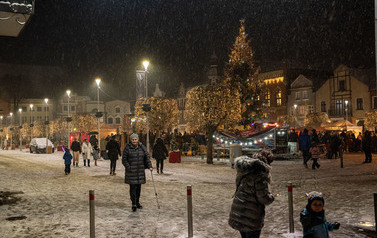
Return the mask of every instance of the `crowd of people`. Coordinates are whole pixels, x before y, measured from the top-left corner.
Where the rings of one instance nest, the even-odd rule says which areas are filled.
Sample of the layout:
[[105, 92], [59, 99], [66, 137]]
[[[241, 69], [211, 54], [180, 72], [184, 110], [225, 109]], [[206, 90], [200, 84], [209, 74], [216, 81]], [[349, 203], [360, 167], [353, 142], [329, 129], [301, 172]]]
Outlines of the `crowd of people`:
[[[327, 131], [317, 132], [314, 128], [309, 132], [306, 128], [298, 134], [293, 128], [288, 135], [288, 142], [295, 142], [299, 144], [299, 149], [302, 153], [305, 167], [307, 167], [307, 162], [312, 158], [314, 147], [320, 151], [315, 150], [314, 153], [317, 158], [319, 158], [319, 154], [325, 154], [326, 159], [337, 159], [344, 152], [365, 152], [365, 159], [364, 163], [371, 163], [372, 159], [372, 153], [377, 153], [377, 137], [376, 133], [366, 130], [363, 135], [360, 131], [358, 134], [351, 131], [347, 132], [343, 131], [339, 132], [335, 131]], [[318, 163], [313, 161], [314, 167], [320, 168]]]

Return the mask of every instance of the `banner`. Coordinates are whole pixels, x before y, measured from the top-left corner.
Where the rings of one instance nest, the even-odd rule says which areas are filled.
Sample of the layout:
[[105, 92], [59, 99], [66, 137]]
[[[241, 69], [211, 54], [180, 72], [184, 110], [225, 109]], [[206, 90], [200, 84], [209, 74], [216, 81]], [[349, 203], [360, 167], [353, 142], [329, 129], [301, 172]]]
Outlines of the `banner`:
[[136, 100], [140, 100], [140, 98], [145, 98], [145, 71], [143, 70], [137, 70], [136, 73]]

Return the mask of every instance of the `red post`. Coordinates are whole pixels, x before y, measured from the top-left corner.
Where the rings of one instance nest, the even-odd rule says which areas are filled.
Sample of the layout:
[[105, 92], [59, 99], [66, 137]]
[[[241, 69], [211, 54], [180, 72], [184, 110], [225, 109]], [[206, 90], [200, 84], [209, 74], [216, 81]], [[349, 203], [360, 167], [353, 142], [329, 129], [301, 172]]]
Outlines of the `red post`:
[[188, 236], [189, 238], [193, 237], [193, 225], [192, 208], [192, 187], [193, 186], [189, 185], [187, 187], [187, 204], [188, 222]]
[[293, 189], [292, 182], [288, 182], [288, 194], [289, 212], [289, 233], [294, 233], [294, 227], [293, 210]]
[[95, 218], [94, 195], [94, 190], [89, 190], [89, 197], [90, 215], [90, 238], [95, 238]]

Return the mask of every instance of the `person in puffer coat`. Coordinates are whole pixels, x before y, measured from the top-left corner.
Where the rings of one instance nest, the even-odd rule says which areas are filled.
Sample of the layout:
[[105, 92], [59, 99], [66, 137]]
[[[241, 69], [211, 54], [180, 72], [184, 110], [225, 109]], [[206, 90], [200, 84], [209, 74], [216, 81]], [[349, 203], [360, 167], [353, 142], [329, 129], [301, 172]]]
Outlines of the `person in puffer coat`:
[[137, 134], [132, 134], [130, 137], [131, 143], [128, 144], [123, 151], [122, 162], [125, 168], [125, 183], [130, 184], [130, 198], [132, 202], [132, 211], [135, 212], [137, 208], [142, 210], [142, 206], [139, 201], [141, 192], [141, 184], [145, 184], [146, 180], [145, 169], [150, 169], [148, 170], [153, 171], [152, 165], [150, 160], [150, 156], [146, 149], [144, 145], [139, 142], [139, 138]]
[[262, 152], [256, 153], [251, 158], [247, 156], [241, 156], [235, 159], [235, 168], [237, 169], [236, 182], [236, 191], [234, 195], [228, 223], [234, 229], [240, 231], [242, 238], [256, 238], [260, 237], [262, 227], [264, 226], [265, 206], [271, 204], [274, 200], [274, 195], [269, 191], [270, 173], [270, 167], [269, 165], [272, 161], [272, 152], [263, 151]]

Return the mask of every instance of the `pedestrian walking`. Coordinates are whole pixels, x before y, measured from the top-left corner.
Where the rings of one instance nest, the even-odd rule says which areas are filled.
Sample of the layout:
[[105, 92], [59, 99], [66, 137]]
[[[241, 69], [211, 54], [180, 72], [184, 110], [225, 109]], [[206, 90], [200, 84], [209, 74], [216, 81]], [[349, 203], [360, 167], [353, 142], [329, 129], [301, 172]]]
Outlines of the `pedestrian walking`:
[[308, 133], [308, 130], [305, 128], [303, 132], [299, 137], [299, 150], [302, 151], [303, 157], [303, 163], [306, 168], [308, 168], [307, 163], [310, 159], [310, 152], [309, 152], [311, 145], [311, 141], [310, 137]]
[[245, 156], [241, 156], [235, 159], [235, 163], [234, 167], [237, 169], [236, 182], [236, 190], [234, 195], [230, 213], [228, 223], [232, 228], [239, 231], [242, 238], [259, 238], [264, 224], [265, 210], [265, 206], [270, 204], [274, 201], [274, 197], [269, 188], [270, 181], [270, 172], [271, 168], [269, 164], [272, 162], [272, 152], [263, 151], [255, 154], [251, 157]]
[[89, 143], [87, 137], [86, 139], [85, 137], [84, 142], [82, 146], [82, 153], [84, 164], [84, 166], [88, 165], [89, 168], [90, 166], [90, 156], [92, 156], [93, 148], [92, 150], [92, 145]]
[[145, 169], [150, 169], [148, 170], [153, 171], [152, 165], [150, 160], [150, 156], [147, 150], [144, 145], [139, 142], [139, 136], [136, 134], [132, 134], [130, 137], [131, 143], [127, 144], [123, 152], [122, 163], [125, 168], [125, 183], [130, 184], [130, 198], [132, 202], [132, 211], [134, 212], [138, 209], [142, 209], [142, 205], [140, 203], [141, 185], [146, 183]]
[[116, 175], [115, 171], [116, 169], [116, 164], [118, 159], [118, 155], [121, 156], [120, 147], [118, 143], [115, 139], [115, 136], [112, 136], [106, 146], [106, 151], [109, 157], [110, 161], [110, 175]]
[[320, 159], [321, 152], [318, 146], [317, 147], [317, 143], [313, 143], [311, 147], [309, 153], [310, 151], [312, 161], [313, 161], [312, 165], [312, 169], [315, 170], [315, 169], [320, 167], [320, 164], [318, 163], [319, 157]]
[[97, 145], [95, 145], [93, 149], [93, 157], [95, 164], [96, 167], [97, 165], [97, 160], [99, 159], [100, 153], [99, 149]]
[[156, 161], [157, 173], [159, 173], [163, 174], [164, 162], [164, 161], [168, 155], [168, 151], [164, 144], [163, 140], [160, 138], [159, 137], [156, 141], [155, 145], [153, 147], [153, 151], [152, 156]]
[[71, 145], [71, 149], [73, 152], [73, 166], [80, 167], [78, 166], [79, 160], [79, 156], [81, 152], [81, 146], [79, 142], [78, 143], [77, 138], [74, 138], [74, 140]]
[[321, 193], [314, 191], [307, 194], [308, 198], [308, 202], [304, 210], [300, 214], [300, 221], [302, 225], [304, 238], [329, 238], [329, 232], [340, 228], [340, 224], [336, 222], [334, 223], [327, 223], [325, 216], [324, 203], [324, 199]]
[[365, 161], [362, 163], [371, 163], [372, 159], [372, 146], [371, 142], [372, 140], [370, 131], [367, 130], [365, 133], [363, 138], [362, 139], [362, 148], [365, 154]]
[[69, 149], [68, 148], [64, 148], [65, 151], [63, 156], [65, 167], [65, 171], [64, 169], [65, 175], [71, 174], [70, 173], [71, 169], [70, 166], [71, 168], [72, 158], [73, 158], [71, 154]]

